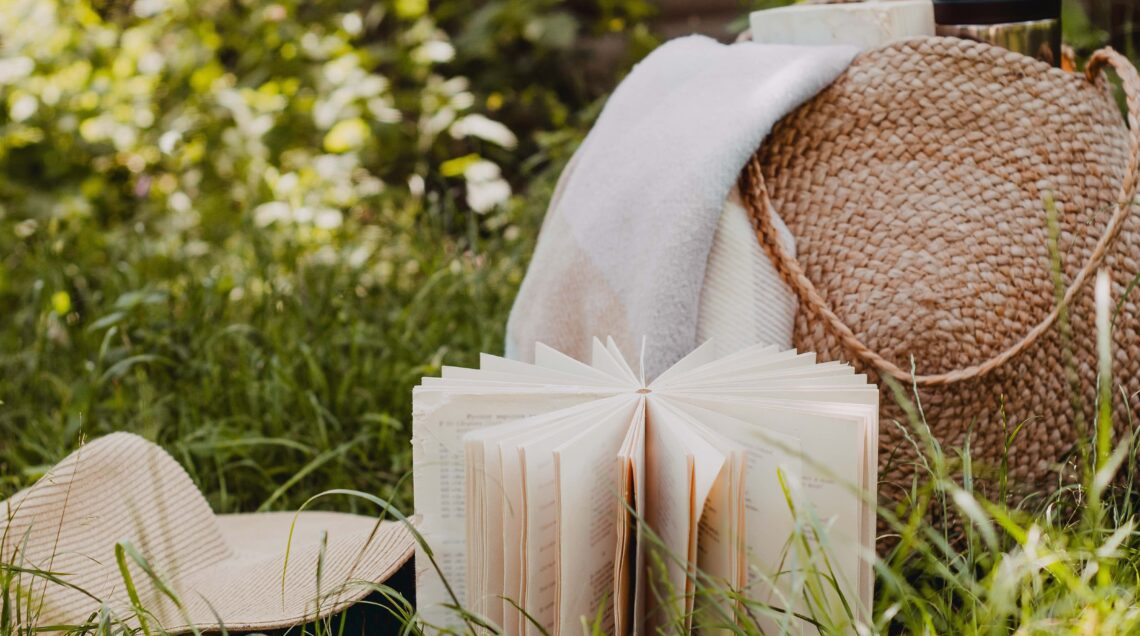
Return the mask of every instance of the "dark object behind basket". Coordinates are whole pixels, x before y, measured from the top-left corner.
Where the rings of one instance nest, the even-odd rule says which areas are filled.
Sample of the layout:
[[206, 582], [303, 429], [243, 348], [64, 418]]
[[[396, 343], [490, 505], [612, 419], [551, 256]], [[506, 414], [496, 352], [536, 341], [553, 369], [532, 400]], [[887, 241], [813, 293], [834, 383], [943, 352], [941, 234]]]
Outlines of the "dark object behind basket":
[[1056, 66], [1061, 65], [1061, 0], [935, 0], [934, 5], [938, 35], [964, 38], [988, 43], [1031, 56]]

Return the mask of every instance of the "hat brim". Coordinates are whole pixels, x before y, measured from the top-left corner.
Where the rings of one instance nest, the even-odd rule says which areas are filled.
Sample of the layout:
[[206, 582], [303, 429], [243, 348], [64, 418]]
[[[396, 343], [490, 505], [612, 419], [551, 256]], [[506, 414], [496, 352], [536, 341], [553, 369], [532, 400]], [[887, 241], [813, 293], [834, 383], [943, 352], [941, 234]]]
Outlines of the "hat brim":
[[[173, 634], [224, 627], [230, 631], [279, 629], [321, 619], [362, 599], [406, 563], [414, 552], [415, 540], [403, 522], [386, 521], [377, 526], [377, 519], [348, 513], [314, 512], [279, 512], [217, 516], [221, 530], [232, 551], [230, 558], [197, 570], [181, 578], [175, 586], [182, 608], [164, 600], [161, 615], [165, 620], [164, 629]], [[322, 534], [327, 533], [322, 556]], [[286, 568], [286, 545], [290, 547]]]

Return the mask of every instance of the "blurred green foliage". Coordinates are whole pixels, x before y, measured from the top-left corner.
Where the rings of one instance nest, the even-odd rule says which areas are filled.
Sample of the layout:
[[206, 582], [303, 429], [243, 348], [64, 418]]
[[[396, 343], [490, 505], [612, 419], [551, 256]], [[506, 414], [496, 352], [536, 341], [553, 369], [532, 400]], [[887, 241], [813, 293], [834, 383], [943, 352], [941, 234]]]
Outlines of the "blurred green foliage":
[[618, 33], [649, 48], [648, 6], [640, 0], [601, 0], [566, 11], [550, 0], [330, 2], [227, 0], [9, 0], [0, 4], [0, 498], [25, 485], [86, 436], [117, 430], [136, 430], [176, 451], [220, 510], [286, 506], [331, 485], [383, 492], [410, 468], [406, 427], [411, 387], [422, 375], [500, 348], [502, 329], [554, 179], [596, 112], [602, 91], [579, 72], [574, 45], [583, 34]]
[[[267, 202], [283, 202], [320, 226], [335, 225], [337, 211], [348, 213], [426, 191], [445, 191], [456, 176], [481, 186], [472, 207], [482, 213], [503, 200], [508, 191], [497, 182], [503, 170], [517, 178], [520, 159], [534, 152], [530, 132], [564, 126], [588, 98], [562, 57], [572, 48], [581, 25], [578, 18], [547, 1], [485, 3], [476, 10], [469, 2], [442, 2], [428, 15], [426, 2], [407, 0], [363, 5], [358, 2], [262, 2], [158, 0], [102, 3], [14, 0], [2, 6], [0, 83], [6, 108], [0, 145], [4, 201], [37, 217], [95, 216], [195, 212], [219, 235], [233, 229], [241, 214]], [[510, 128], [496, 120], [500, 111], [513, 121]], [[440, 22], [454, 23], [454, 42]], [[516, 153], [520, 132], [529, 145]], [[607, 6], [600, 20], [618, 10]], [[624, 26], [618, 16], [607, 22]]]

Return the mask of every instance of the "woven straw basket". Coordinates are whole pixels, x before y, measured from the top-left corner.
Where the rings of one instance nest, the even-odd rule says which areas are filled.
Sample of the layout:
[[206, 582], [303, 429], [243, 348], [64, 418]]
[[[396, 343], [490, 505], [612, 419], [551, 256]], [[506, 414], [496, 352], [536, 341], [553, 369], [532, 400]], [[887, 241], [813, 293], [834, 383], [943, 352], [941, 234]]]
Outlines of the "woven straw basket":
[[[1024, 422], [1007, 454], [1011, 477], [1025, 486], [1042, 482], [1077, 444], [1080, 415], [1090, 422], [1095, 399], [1096, 359], [1092, 279], [1102, 266], [1113, 271], [1113, 301], [1123, 299], [1114, 330], [1115, 375], [1130, 400], [1140, 389], [1140, 314], [1135, 296], [1125, 298], [1125, 287], [1140, 270], [1140, 209], [1133, 209], [1140, 149], [1140, 77], [1126, 58], [1107, 48], [1094, 54], [1084, 75], [1064, 72], [1027, 57], [984, 44], [949, 38], [918, 38], [862, 54], [834, 84], [780, 122], [741, 174], [741, 193], [765, 249], [800, 301], [793, 344], [829, 360], [848, 360], [877, 380], [887, 376], [917, 387], [930, 431], [947, 449], [969, 445], [976, 464], [995, 466], [1005, 452], [1007, 435]], [[907, 420], [886, 384], [882, 383], [881, 496], [899, 499], [915, 475], [915, 448], [899, 425]], [[1128, 132], [1102, 71], [1109, 65], [1122, 77], [1131, 117]], [[790, 257], [776, 240], [769, 214], [776, 209], [796, 237], [798, 257]], [[1059, 253], [1064, 303], [1068, 309], [1071, 338], [1063, 338], [1051, 257]], [[1055, 201], [1058, 249], [1051, 250], [1047, 200]], [[1117, 391], [1117, 423], [1124, 428], [1123, 399]], [[1066, 359], [1079, 375], [1067, 379]]]

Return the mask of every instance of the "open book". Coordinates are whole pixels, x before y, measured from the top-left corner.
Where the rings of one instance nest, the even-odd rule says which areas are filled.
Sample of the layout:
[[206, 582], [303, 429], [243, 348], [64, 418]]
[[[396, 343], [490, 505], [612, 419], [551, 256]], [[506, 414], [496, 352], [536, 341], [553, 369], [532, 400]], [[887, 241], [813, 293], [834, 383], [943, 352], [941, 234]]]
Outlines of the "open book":
[[[808, 624], [793, 615], [825, 612], [865, 623], [871, 607], [877, 471], [878, 390], [844, 363], [816, 364], [814, 355], [757, 346], [717, 359], [709, 342], [648, 383], [611, 341], [595, 341], [590, 365], [539, 344], [534, 365], [483, 354], [479, 370], [445, 367], [441, 378], [425, 378], [414, 391], [413, 446], [416, 513], [438, 571], [422, 548], [417, 557], [417, 604], [428, 625], [455, 626], [462, 622], [455, 604], [512, 634], [582, 634], [583, 616], [591, 626], [599, 619], [606, 634], [649, 634], [658, 629], [759, 620], [768, 629], [796, 632]], [[737, 595], [696, 593], [706, 582], [709, 589], [736, 590]], [[748, 600], [780, 611], [755, 612]], [[822, 585], [809, 586], [811, 568]]]

